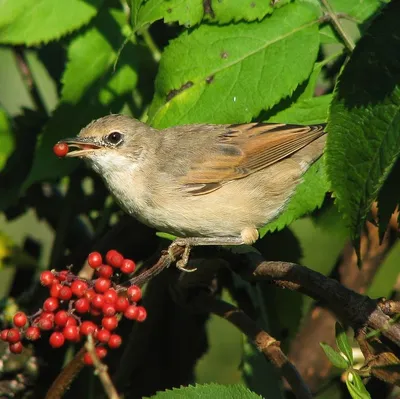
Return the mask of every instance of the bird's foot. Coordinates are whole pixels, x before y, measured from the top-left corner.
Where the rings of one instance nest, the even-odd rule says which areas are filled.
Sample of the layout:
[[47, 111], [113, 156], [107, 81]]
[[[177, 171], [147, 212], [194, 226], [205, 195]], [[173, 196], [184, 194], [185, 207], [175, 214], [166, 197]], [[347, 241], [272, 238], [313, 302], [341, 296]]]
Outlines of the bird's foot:
[[190, 254], [192, 247], [189, 240], [184, 238], [176, 238], [169, 247], [168, 249], [168, 253], [170, 257], [173, 261], [177, 261], [176, 260], [174, 253], [174, 248], [178, 247], [184, 247], [184, 251], [182, 255], [181, 254], [181, 259], [176, 262], [176, 265], [179, 270], [186, 272], [193, 272], [197, 270], [197, 268], [189, 269], [186, 268], [187, 264], [189, 260]]

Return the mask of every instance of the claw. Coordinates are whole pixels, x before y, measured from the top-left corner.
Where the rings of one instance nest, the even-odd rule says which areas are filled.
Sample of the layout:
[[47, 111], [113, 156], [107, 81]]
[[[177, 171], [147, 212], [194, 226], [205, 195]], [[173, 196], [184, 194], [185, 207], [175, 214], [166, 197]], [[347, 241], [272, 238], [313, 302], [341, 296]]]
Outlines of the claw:
[[182, 255], [180, 260], [176, 262], [176, 265], [179, 270], [187, 272], [193, 272], [197, 270], [197, 268], [191, 269], [187, 269], [186, 266], [189, 260], [190, 253], [191, 249], [191, 245], [187, 242], [187, 240], [180, 238], [182, 239], [177, 239], [170, 245], [168, 249], [168, 253], [172, 260], [173, 261], [177, 260], [173, 254], [173, 249], [177, 246], [184, 247], [184, 251]]

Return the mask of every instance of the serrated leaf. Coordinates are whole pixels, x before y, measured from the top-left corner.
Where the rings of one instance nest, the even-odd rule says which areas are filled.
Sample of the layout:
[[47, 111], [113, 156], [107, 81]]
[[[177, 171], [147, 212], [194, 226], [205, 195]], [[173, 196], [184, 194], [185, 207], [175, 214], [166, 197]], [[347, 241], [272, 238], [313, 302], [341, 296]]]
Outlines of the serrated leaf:
[[340, 323], [336, 322], [335, 327], [335, 333], [336, 343], [338, 348], [346, 357], [347, 358], [350, 365], [353, 365], [353, 352], [348, 338], [346, 332], [343, 328]]
[[355, 373], [351, 373], [346, 380], [346, 385], [352, 398], [355, 399], [371, 399], [371, 397], [369, 393], [366, 389], [359, 375]]
[[[42, 134], [30, 173], [24, 184], [24, 188], [28, 187], [34, 182], [46, 179], [54, 179], [70, 173], [78, 164], [72, 160], [60, 160], [52, 153], [52, 148], [58, 140], [76, 135], [81, 129], [93, 119], [103, 116], [112, 112], [117, 113], [122, 109], [127, 97], [131, 93], [137, 82], [136, 59], [140, 59], [140, 49], [129, 42], [125, 47], [115, 71], [112, 69], [120, 46], [124, 39], [121, 33], [125, 23], [122, 12], [115, 9], [106, 9], [95, 20], [93, 26], [73, 40], [68, 51], [69, 61], [63, 79], [64, 85], [62, 93], [61, 103], [57, 108]], [[100, 60], [96, 63], [96, 72], [87, 63], [95, 59]]]
[[172, 22], [177, 22], [182, 25], [189, 27], [199, 23], [202, 19], [204, 14], [203, 0], [148, 0], [148, 1], [139, 5], [134, 3], [135, 12], [132, 16], [132, 25], [134, 30], [137, 30], [148, 24], [150, 24], [163, 18], [165, 23]]
[[211, 384], [206, 384], [202, 385], [198, 384], [194, 386], [190, 386], [182, 388], [176, 388], [162, 392], [159, 392], [150, 398], [157, 399], [173, 399], [177, 398], [192, 399], [197, 399], [200, 397], [203, 399], [230, 399], [234, 398], [249, 399], [260, 399], [261, 397], [248, 389], [243, 385], [236, 384], [234, 385], [222, 385], [213, 383]]
[[[291, 223], [296, 219], [320, 207], [325, 199], [325, 195], [329, 188], [329, 185], [326, 176], [324, 160], [322, 158], [313, 164], [305, 174], [302, 181], [297, 188], [293, 196], [289, 202], [284, 212], [273, 221], [258, 231], [261, 238], [268, 232], [282, 229]], [[323, 96], [299, 101], [289, 108], [278, 113], [268, 120], [268, 122], [290, 123], [307, 124], [320, 123], [326, 121], [328, 109], [331, 99], [330, 95]]]
[[2, 170], [5, 164], [7, 159], [13, 150], [15, 145], [8, 116], [6, 112], [2, 109], [0, 109], [0, 144], [1, 142], [0, 149], [0, 171]]
[[240, 0], [219, 0], [215, 1], [212, 1], [211, 4], [214, 16], [210, 21], [216, 21], [219, 23], [237, 22], [242, 20], [251, 21], [263, 19], [266, 15], [271, 13], [275, 10], [270, 1]]
[[289, 96], [310, 74], [318, 52], [319, 42], [317, 23], [318, 17], [316, 8], [304, 3], [293, 3], [275, 11], [272, 15], [260, 22], [245, 23], [223, 26], [202, 25], [190, 33], [186, 32], [170, 43], [161, 60], [159, 72], [156, 81], [156, 93], [149, 111], [149, 121], [158, 128], [181, 124], [204, 122], [222, 123], [243, 122], [248, 121], [259, 114], [261, 110], [270, 108], [285, 96]]
[[340, 369], [347, 369], [349, 366], [345, 359], [329, 345], [324, 343], [320, 343], [320, 345], [324, 351], [330, 362], [336, 367]]
[[353, 238], [357, 239], [371, 205], [399, 155], [400, 147], [400, 26], [396, 17], [400, 11], [400, 2], [391, 2], [375, 20], [366, 34], [359, 42], [350, 60], [344, 69], [334, 93], [328, 126], [328, 137], [326, 153], [327, 171], [339, 207], [351, 229]]
[[73, 31], [79, 28], [90, 21], [95, 15], [104, 0], [93, 0], [89, 1], [81, 0], [56, 1], [52, 0], [7, 0], [2, 2], [0, 10], [0, 43], [32, 45], [57, 39], [64, 35]]

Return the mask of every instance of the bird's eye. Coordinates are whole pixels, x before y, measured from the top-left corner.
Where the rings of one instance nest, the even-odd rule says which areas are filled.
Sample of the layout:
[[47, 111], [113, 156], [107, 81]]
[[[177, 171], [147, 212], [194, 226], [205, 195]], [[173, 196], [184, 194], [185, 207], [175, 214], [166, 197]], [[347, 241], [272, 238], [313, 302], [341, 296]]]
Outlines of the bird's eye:
[[115, 145], [119, 144], [122, 140], [123, 139], [123, 135], [120, 133], [115, 131], [107, 135], [106, 140], [111, 144]]

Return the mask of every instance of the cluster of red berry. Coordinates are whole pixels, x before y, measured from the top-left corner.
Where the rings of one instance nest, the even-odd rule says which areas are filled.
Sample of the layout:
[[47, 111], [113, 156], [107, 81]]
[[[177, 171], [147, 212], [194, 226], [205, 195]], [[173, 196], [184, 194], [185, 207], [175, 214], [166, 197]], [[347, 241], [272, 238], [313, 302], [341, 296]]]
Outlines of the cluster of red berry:
[[[114, 274], [116, 270], [126, 274], [133, 273], [136, 266], [132, 260], [124, 258], [121, 254], [114, 250], [109, 250], [106, 255], [106, 263], [104, 263], [101, 254], [93, 251], [88, 257], [88, 263], [95, 270], [98, 277], [93, 280], [86, 280], [78, 277], [68, 270], [58, 271], [45, 271], [41, 273], [40, 280], [42, 285], [48, 287], [50, 296], [44, 301], [43, 306], [38, 312], [31, 316], [27, 316], [24, 312], [19, 312], [14, 315], [13, 321], [14, 327], [0, 332], [0, 338], [9, 343], [9, 348], [12, 353], [21, 353], [23, 348], [21, 340], [24, 338], [33, 341], [39, 339], [42, 331], [53, 331], [48, 339], [50, 344], [54, 349], [63, 346], [66, 341], [77, 342], [83, 337], [93, 334], [96, 345], [96, 352], [99, 358], [104, 358], [108, 352], [106, 346], [112, 349], [118, 348], [122, 342], [121, 336], [113, 332], [117, 327], [119, 319], [123, 316], [129, 319], [141, 322], [146, 319], [147, 313], [144, 307], [137, 305], [142, 296], [141, 288], [133, 284], [127, 289], [120, 286], [113, 281]], [[93, 364], [90, 355], [86, 353], [83, 360], [87, 364]]]

